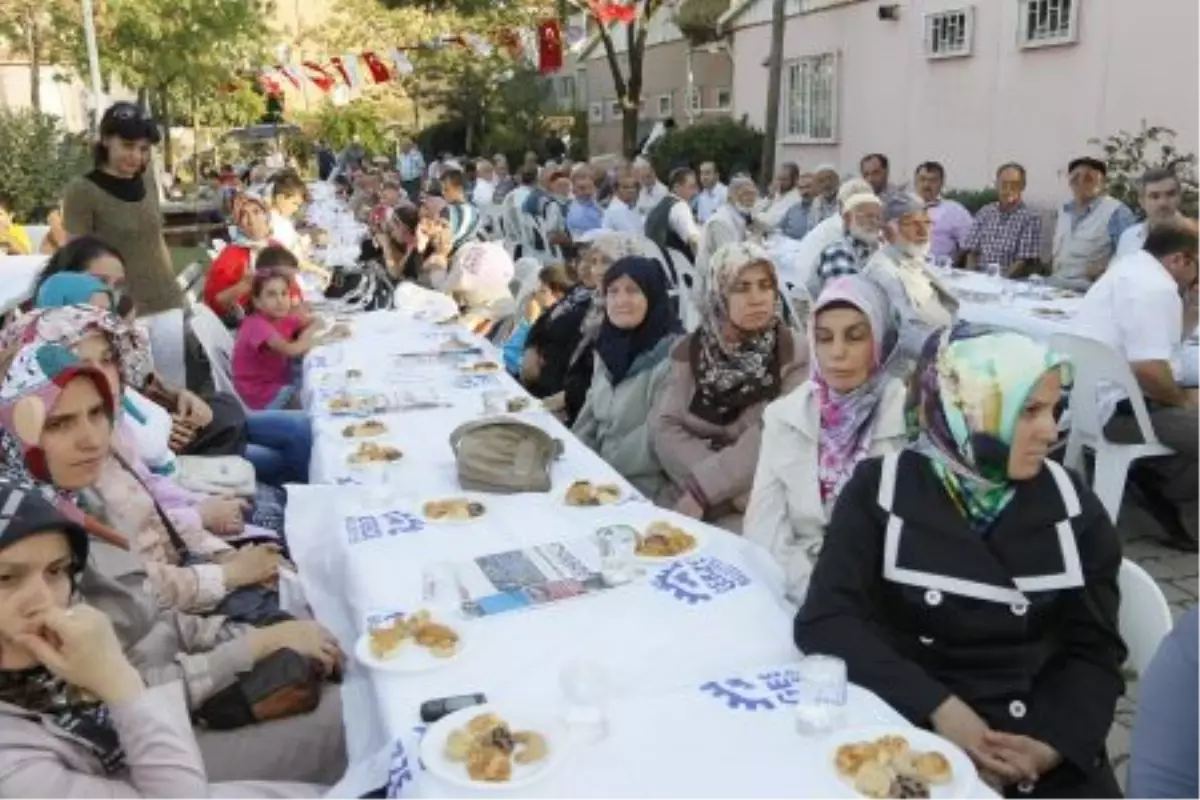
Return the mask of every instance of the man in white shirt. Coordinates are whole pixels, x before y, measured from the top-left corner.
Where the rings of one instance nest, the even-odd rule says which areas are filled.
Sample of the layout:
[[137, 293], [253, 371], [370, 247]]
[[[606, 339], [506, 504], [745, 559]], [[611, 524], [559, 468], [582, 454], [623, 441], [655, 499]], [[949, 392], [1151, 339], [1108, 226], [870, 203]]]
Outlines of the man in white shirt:
[[476, 163], [476, 180], [471, 199], [472, 203], [480, 210], [485, 210], [491, 207], [495, 193], [494, 168], [490, 161], [483, 159], [478, 159]]
[[753, 218], [765, 232], [770, 233], [778, 229], [784, 217], [794, 204], [801, 202], [801, 196], [798, 187], [800, 172], [798, 165], [789, 161], [779, 167], [774, 184], [774, 190], [771, 196], [761, 203]]
[[[1181, 350], [1183, 335], [1184, 297], [1196, 292], [1199, 239], [1194, 221], [1179, 219], [1153, 226], [1141, 250], [1116, 260], [1090, 288], [1072, 327], [1077, 333], [1107, 344], [1128, 362], [1147, 403], [1154, 432], [1161, 442], [1175, 451], [1173, 456], [1136, 461], [1130, 476], [1149, 500], [1149, 509], [1168, 532], [1173, 543], [1194, 552], [1197, 540], [1197, 391], [1180, 388], [1176, 376], [1176, 360]], [[1098, 400], [1102, 416], [1113, 412], [1105, 427], [1105, 435], [1116, 442], [1141, 443], [1140, 429], [1122, 390], [1114, 386], [1101, 387]]]
[[605, 230], [640, 235], [644, 234], [644, 217], [636, 209], [640, 186], [630, 167], [623, 167], [618, 170], [616, 180], [616, 190], [604, 214], [602, 226]]
[[745, 241], [754, 207], [758, 200], [758, 190], [753, 180], [744, 174], [731, 178], [727, 194], [727, 201], [714, 212], [704, 224], [696, 258], [696, 270], [700, 285], [694, 288], [694, 297], [707, 297], [707, 282], [710, 278], [708, 262], [712, 255], [723, 246]]
[[651, 211], [665, 199], [669, 193], [668, 189], [658, 178], [652, 165], [647, 159], [639, 157], [634, 161], [634, 172], [640, 184], [640, 191], [636, 206], [636, 210], [644, 216], [648, 215]]
[[722, 183], [715, 162], [707, 161], [700, 165], [699, 172], [700, 189], [694, 201], [696, 218], [701, 225], [705, 224], [712, 215], [727, 202], [727, 187]]
[[1181, 219], [1180, 207], [1182, 198], [1180, 182], [1174, 172], [1165, 168], [1154, 168], [1146, 172], [1139, 180], [1139, 202], [1145, 216], [1145, 220], [1126, 229], [1120, 237], [1114, 258], [1119, 258], [1141, 249], [1147, 237], [1148, 228], [1170, 221]]

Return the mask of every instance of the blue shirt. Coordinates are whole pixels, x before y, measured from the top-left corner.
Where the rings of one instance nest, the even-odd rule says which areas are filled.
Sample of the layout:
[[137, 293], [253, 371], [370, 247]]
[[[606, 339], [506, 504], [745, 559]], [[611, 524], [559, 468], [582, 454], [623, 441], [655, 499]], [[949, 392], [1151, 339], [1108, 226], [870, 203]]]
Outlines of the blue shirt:
[[571, 203], [567, 213], [566, 224], [568, 232], [574, 239], [589, 231], [601, 228], [603, 223], [603, 210], [595, 201], [593, 197], [586, 200], [575, 199]]
[[[1115, 253], [1121, 237], [1125, 230], [1135, 224], [1137, 220], [1132, 210], [1122, 203], [1114, 211], [1108, 222], [1107, 229], [1109, 239]], [[1097, 197], [1081, 211], [1077, 210], [1073, 200], [1064, 204], [1062, 210], [1071, 215], [1071, 222], [1073, 230], [1096, 208], [1101, 197]]]
[[539, 187], [534, 187], [529, 193], [522, 204], [521, 211], [532, 216], [541, 216], [542, 209], [541, 198], [545, 197], [547, 193]]
[[1199, 742], [1197, 708], [1199, 703], [1197, 684], [1199, 623], [1198, 610], [1194, 607], [1179, 619], [1171, 633], [1165, 638], [1140, 681], [1138, 711], [1133, 731], [1128, 792], [1128, 797], [1197, 797], [1200, 790], [1197, 762]]
[[797, 240], [803, 239], [809, 229], [809, 216], [812, 206], [812, 200], [804, 200], [793, 205], [785, 214], [779, 226], [780, 233], [785, 236]]
[[525, 345], [533, 324], [528, 319], [522, 319], [502, 347], [502, 354], [506, 370], [515, 377], [519, 377]]

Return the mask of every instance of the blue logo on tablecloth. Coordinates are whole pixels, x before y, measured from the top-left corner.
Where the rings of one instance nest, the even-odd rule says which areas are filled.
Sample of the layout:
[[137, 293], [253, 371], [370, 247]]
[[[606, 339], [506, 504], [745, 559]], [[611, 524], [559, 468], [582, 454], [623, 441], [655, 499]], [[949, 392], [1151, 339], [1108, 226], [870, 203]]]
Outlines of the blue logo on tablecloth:
[[422, 531], [425, 527], [425, 522], [421, 518], [409, 513], [395, 510], [376, 515], [350, 516], [345, 518], [344, 522], [349, 544], [353, 545], [375, 539]]
[[798, 701], [798, 690], [800, 682], [799, 672], [794, 669], [780, 669], [759, 673], [751, 679], [737, 677], [705, 683], [700, 687], [700, 691], [723, 701], [730, 709], [752, 711], [775, 710], [784, 706], [795, 705]]
[[407, 785], [413, 782], [414, 778], [406, 748], [402, 740], [396, 739], [389, 768], [386, 794], [386, 798], [397, 798], [402, 796], [402, 789]]
[[710, 601], [716, 597], [749, 584], [751, 579], [733, 565], [716, 558], [703, 556], [672, 563], [659, 572], [651, 581], [654, 588], [669, 593], [677, 599], [692, 605]]
[[457, 376], [453, 383], [454, 387], [458, 389], [468, 389], [485, 388], [499, 386], [500, 382], [496, 375], [488, 374], [468, 374]]

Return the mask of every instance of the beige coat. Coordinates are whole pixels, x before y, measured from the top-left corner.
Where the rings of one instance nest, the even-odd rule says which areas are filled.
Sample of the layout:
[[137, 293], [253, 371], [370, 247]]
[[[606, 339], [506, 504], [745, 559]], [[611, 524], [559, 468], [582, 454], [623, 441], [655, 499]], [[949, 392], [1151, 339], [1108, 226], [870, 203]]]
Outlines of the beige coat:
[[[694, 333], [677, 344], [672, 352], [670, 372], [650, 419], [655, 451], [670, 481], [656, 499], [663, 506], [673, 506], [689, 485], [694, 483], [708, 502], [709, 513], [705, 518], [735, 532], [741, 532], [742, 514], [746, 509], [759, 457], [763, 413], [768, 403], [760, 403], [746, 410], [731, 424], [718, 425], [697, 417], [689, 409], [696, 391], [696, 383], [690, 356]], [[781, 395], [786, 395], [802, 383], [807, 376], [808, 358], [807, 346], [782, 325], [779, 342]]]
[[[830, 510], [821, 500], [818, 478], [819, 411], [812, 382], [807, 382], [798, 389], [768, 406], [763, 416], [762, 445], [744, 526], [744, 536], [767, 549], [785, 573], [786, 594], [796, 605], [803, 602], [812, 568], [820, 550]], [[906, 391], [900, 379], [892, 379], [885, 388], [871, 436], [868, 457], [874, 457], [900, 450], [907, 442], [904, 410]]]

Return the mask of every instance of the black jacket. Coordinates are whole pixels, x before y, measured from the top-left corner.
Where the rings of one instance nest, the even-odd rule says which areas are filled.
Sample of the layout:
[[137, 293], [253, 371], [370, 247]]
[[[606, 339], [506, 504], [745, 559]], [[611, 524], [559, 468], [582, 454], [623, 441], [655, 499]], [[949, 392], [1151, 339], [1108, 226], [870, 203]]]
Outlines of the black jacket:
[[1123, 685], [1121, 667], [1127, 651], [1118, 633], [1120, 546], [1115, 530], [1095, 495], [1063, 467], [1051, 463], [1037, 477], [1018, 486], [1015, 496], [985, 536], [972, 533], [923, 455], [905, 452], [861, 463], [837, 500], [805, 601], [795, 621], [795, 640], [802, 652], [834, 654], [846, 660], [850, 680], [873, 691], [917, 725], [929, 727], [931, 713], [952, 693], [968, 704], [994, 729], [1026, 735], [1055, 747], [1064, 763], [1040, 779], [1032, 793], [1043, 796], [1119, 796], [1104, 747]]

